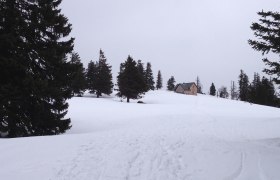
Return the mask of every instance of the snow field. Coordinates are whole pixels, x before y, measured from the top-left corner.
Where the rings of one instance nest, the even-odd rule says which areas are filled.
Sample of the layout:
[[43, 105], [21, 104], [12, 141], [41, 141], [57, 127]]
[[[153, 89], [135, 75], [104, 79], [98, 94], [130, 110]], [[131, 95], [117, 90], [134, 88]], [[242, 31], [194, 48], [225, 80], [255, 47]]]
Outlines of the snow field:
[[70, 105], [68, 116], [72, 119], [72, 129], [65, 134], [59, 136], [6, 139], [0, 140], [0, 147], [1, 153], [0, 157], [1, 165], [0, 171], [2, 178], [14, 180], [20, 179], [85, 180], [215, 180], [246, 180], [251, 179], [258, 180], [280, 180], [280, 109], [268, 107], [202, 95], [196, 96], [188, 96], [165, 91], [148, 92], [142, 100], [147, 104], [137, 104], [135, 99], [132, 103], [120, 102], [119, 98], [113, 96], [98, 99], [89, 95], [79, 98], [74, 98], [69, 101]]

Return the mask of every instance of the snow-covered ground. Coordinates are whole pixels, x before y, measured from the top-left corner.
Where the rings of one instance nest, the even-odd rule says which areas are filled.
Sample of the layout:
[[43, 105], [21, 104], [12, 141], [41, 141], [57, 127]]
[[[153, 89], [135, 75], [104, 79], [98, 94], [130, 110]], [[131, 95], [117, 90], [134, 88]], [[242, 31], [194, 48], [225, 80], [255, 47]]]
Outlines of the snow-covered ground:
[[148, 92], [143, 100], [146, 104], [129, 103], [121, 102], [119, 98], [109, 97], [97, 99], [88, 95], [84, 97], [74, 98], [69, 101], [70, 105], [68, 116], [72, 118], [72, 129], [65, 134], [57, 136], [8, 139], [0, 139], [0, 179], [11, 180], [126, 180], [270, 180], [280, 180], [280, 109], [268, 107], [202, 95], [197, 96], [189, 96], [163, 91]]

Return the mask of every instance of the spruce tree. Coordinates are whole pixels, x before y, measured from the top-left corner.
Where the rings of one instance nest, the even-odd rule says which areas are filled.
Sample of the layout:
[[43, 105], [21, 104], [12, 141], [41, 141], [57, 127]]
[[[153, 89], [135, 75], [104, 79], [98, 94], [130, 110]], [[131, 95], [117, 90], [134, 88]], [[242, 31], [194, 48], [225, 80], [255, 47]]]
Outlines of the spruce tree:
[[95, 93], [96, 91], [97, 75], [98, 71], [97, 66], [98, 68], [98, 64], [97, 62], [95, 63], [92, 61], [91, 60], [88, 64], [88, 66], [86, 74], [87, 88], [91, 94]]
[[227, 88], [224, 86], [222, 86], [219, 90], [219, 96], [222, 98], [228, 98], [229, 94], [228, 95]]
[[236, 86], [234, 81], [231, 82], [231, 87], [230, 91], [231, 99], [233, 100], [238, 98], [238, 95]]
[[196, 81], [197, 89], [197, 93], [203, 94], [202, 93], [202, 85], [200, 81], [200, 79], [197, 75]]
[[249, 101], [252, 103], [259, 103], [260, 101], [261, 96], [260, 98], [261, 95], [262, 97], [260, 90], [261, 86], [261, 82], [260, 77], [258, 73], [254, 73], [254, 77], [252, 82], [249, 86], [248, 95]]
[[[67, 55], [73, 50], [73, 38], [67, 38], [71, 31], [71, 24], [69, 24], [67, 18], [61, 14], [59, 7], [61, 0], [47, 1], [38, 1], [40, 0], [26, 1], [11, 0], [7, 1], [1, 1], [1, 8], [0, 27], [1, 55], [1, 69], [8, 69], [2, 74], [10, 74], [8, 81], [1, 84], [1, 88], [0, 92], [2, 109], [0, 117], [2, 122], [0, 125], [1, 134], [5, 134], [10, 137], [41, 135], [50, 135], [63, 133], [70, 128], [70, 119], [63, 119], [67, 112], [68, 105], [66, 100], [72, 97], [71, 78], [71, 64], [67, 59]], [[14, 91], [7, 92], [14, 78], [13, 84]], [[7, 47], [1, 51], [3, 46]]]
[[249, 99], [249, 81], [248, 77], [243, 71], [242, 69], [239, 76], [239, 97], [241, 101], [248, 101]]
[[29, 42], [30, 54], [32, 61], [31, 67], [32, 65], [34, 68], [34, 76], [37, 81], [39, 92], [33, 92], [35, 104], [31, 105], [35, 107], [31, 119], [35, 125], [36, 132], [32, 132], [36, 135], [55, 134], [63, 133], [66, 130], [70, 128], [70, 119], [63, 119], [67, 112], [68, 104], [66, 100], [72, 97], [72, 90], [70, 85], [72, 80], [70, 75], [71, 73], [71, 63], [67, 59], [67, 55], [72, 52], [74, 39], [72, 38], [67, 38], [71, 31], [71, 24], [68, 23], [68, 19], [62, 14], [59, 5], [61, 4], [61, 0], [48, 1], [36, 0], [32, 0], [28, 7], [30, 11], [30, 23], [26, 40]]
[[175, 85], [175, 81], [176, 83], [174, 76], [170, 76], [172, 77], [168, 80], [167, 85], [167, 90], [172, 91], [174, 91]]
[[120, 70], [119, 74], [117, 78], [117, 82], [119, 90], [118, 95], [120, 97], [126, 97], [128, 103], [129, 101], [130, 103], [130, 99], [136, 99], [141, 98], [141, 95], [145, 93], [146, 89], [146, 85], [137, 67], [137, 63], [131, 58], [133, 57], [128, 56], [127, 60], [123, 63], [120, 66]]
[[71, 86], [73, 93], [73, 95], [82, 96], [82, 95], [86, 88], [86, 81], [85, 74], [85, 70], [81, 61], [80, 57], [78, 53], [72, 53], [71, 60], [70, 59], [71, 67], [71, 77], [72, 81], [71, 82]]
[[141, 60], [138, 60], [137, 62], [137, 66], [138, 70], [141, 75], [141, 77], [145, 83], [145, 85], [144, 90], [145, 88], [147, 92], [148, 91], [148, 87], [145, 80], [145, 71], [144, 66]]
[[145, 71], [144, 66], [141, 60], [138, 60], [137, 63], [137, 67], [139, 72], [143, 77], [144, 79], [145, 75]]
[[277, 103], [277, 97], [275, 94], [275, 89], [272, 81], [266, 78], [267, 77], [262, 77], [262, 80], [260, 80], [260, 78], [257, 73], [255, 73], [255, 77], [252, 83], [251, 82], [250, 97], [251, 97], [250, 101], [256, 104], [272, 106], [277, 106], [276, 101]]
[[262, 95], [259, 98], [259, 104], [271, 106], [278, 106], [277, 101], [277, 96], [275, 94], [275, 89], [272, 81], [268, 79], [265, 77], [263, 77], [261, 81], [260, 94]]
[[153, 74], [151, 67], [151, 63], [148, 62], [146, 68], [145, 75], [145, 79], [147, 86], [147, 91], [152, 90], [154, 90], [155, 89], [154, 84], [155, 84]]
[[156, 84], [156, 86], [157, 90], [162, 88], [162, 78], [161, 71], [158, 71], [157, 79]]
[[269, 75], [271, 75], [275, 77], [273, 79], [276, 84], [280, 84], [280, 65], [279, 61], [280, 49], [280, 38], [279, 34], [280, 30], [280, 13], [278, 12], [274, 12], [270, 11], [266, 12], [262, 11], [263, 12], [257, 12], [260, 17], [259, 22], [251, 24], [251, 28], [254, 32], [255, 37], [256, 36], [257, 40], [250, 40], [248, 41], [251, 46], [254, 50], [259, 51], [264, 55], [270, 53], [275, 54], [278, 59], [274, 59], [274, 60], [267, 58], [263, 58], [263, 62], [269, 67], [263, 70]]
[[25, 7], [26, 5], [25, 1], [11, 0], [7, 0], [5, 1], [0, 1], [0, 108], [0, 136], [16, 137], [21, 136], [26, 136], [31, 129], [30, 125], [26, 131], [26, 126], [30, 120], [30, 115], [23, 115], [28, 111], [29, 103], [30, 91], [33, 86], [31, 73], [28, 72], [29, 66], [28, 52], [26, 50], [27, 45], [23, 38], [27, 28], [27, 23], [25, 17], [27, 14], [21, 11], [20, 6]]
[[216, 89], [213, 82], [210, 87], [210, 95], [215, 96], [216, 94]]
[[[124, 82], [125, 81], [121, 80], [122, 77], [120, 76], [123, 76], [124, 70], [125, 68], [124, 63], [121, 63], [120, 65], [119, 72], [117, 78], [117, 84], [118, 88], [116, 90], [118, 91], [116, 95], [122, 99], [123, 97], [123, 96], [120, 90], [120, 86], [124, 86], [122, 85]], [[139, 70], [138, 68], [138, 72], [141, 74]], [[145, 82], [145, 80], [143, 81], [146, 86]], [[145, 86], [145, 90], [147, 89]]]
[[100, 49], [100, 54], [99, 61], [97, 69], [96, 84], [95, 88], [97, 97], [98, 99], [102, 94], [106, 94], [108, 95], [112, 93], [113, 85], [112, 79], [111, 66], [108, 65], [107, 60], [105, 56], [103, 51], [101, 50]]

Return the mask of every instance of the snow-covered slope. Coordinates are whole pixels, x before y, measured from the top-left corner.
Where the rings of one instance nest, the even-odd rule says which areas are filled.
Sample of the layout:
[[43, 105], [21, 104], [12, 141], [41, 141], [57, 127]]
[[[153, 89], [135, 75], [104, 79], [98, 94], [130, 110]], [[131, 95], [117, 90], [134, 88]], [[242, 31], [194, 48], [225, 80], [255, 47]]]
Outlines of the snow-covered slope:
[[10, 139], [0, 139], [0, 179], [11, 180], [51, 179], [80, 180], [188, 180], [280, 180], [280, 109], [255, 105], [247, 103], [222, 99], [203, 95], [195, 96], [189, 96], [163, 91], [155, 91], [147, 93], [143, 101], [147, 104], [138, 104], [134, 101], [128, 104], [115, 97], [95, 98], [88, 95], [80, 98], [74, 98], [69, 101], [70, 105], [68, 116], [72, 118], [72, 129], [63, 135], [57, 136]]

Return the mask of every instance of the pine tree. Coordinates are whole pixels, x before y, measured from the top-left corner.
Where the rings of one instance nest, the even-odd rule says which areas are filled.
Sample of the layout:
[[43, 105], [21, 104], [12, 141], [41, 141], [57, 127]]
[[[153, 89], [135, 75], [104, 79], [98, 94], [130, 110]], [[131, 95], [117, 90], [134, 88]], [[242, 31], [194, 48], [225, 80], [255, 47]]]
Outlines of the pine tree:
[[[277, 97], [275, 94], [275, 89], [273, 83], [265, 77], [264, 78], [263, 76], [261, 81], [259, 75], [256, 82], [253, 81], [251, 85], [252, 85], [252, 95], [254, 95], [252, 101], [254, 103], [262, 105], [275, 106], [277, 106], [276, 101], [277, 103]], [[256, 85], [253, 85], [254, 84]]]
[[137, 67], [139, 72], [141, 76], [141, 77], [145, 83], [145, 86], [144, 88], [147, 92], [148, 90], [148, 85], [146, 84], [145, 75], [145, 71], [144, 66], [141, 60], [138, 60], [137, 63]]
[[72, 97], [72, 91], [70, 85], [72, 80], [70, 75], [71, 73], [71, 65], [67, 60], [67, 55], [72, 52], [74, 39], [72, 38], [67, 38], [71, 31], [71, 24], [69, 24], [67, 19], [61, 12], [59, 5], [61, 4], [61, 0], [48, 1], [36, 0], [32, 0], [28, 7], [31, 11], [30, 16], [30, 23], [26, 39], [30, 46], [30, 55], [32, 59], [32, 65], [34, 68], [34, 73], [33, 77], [37, 80], [38, 88], [43, 88], [36, 92], [32, 92], [35, 98], [33, 106], [34, 110], [33, 117], [31, 119], [36, 126], [36, 132], [32, 132], [36, 135], [42, 135], [59, 134], [70, 128], [70, 119], [63, 119], [67, 112], [68, 104], [66, 100]]
[[96, 89], [97, 98], [99, 98], [102, 94], [103, 93], [108, 95], [112, 93], [113, 85], [112, 79], [111, 66], [108, 65], [107, 60], [105, 56], [103, 51], [101, 50], [100, 49], [100, 53], [99, 62], [97, 68], [96, 82], [95, 91]]
[[241, 72], [239, 76], [239, 97], [241, 101], [248, 101], [249, 99], [249, 81], [248, 77], [243, 71], [242, 69]]
[[[263, 12], [258, 12], [258, 14], [261, 18], [259, 19], [260, 23], [253, 23], [250, 28], [254, 31], [254, 35], [256, 36], [258, 40], [250, 40], [248, 41], [254, 50], [260, 51], [263, 55], [270, 53], [270, 52], [273, 53], [279, 58], [280, 52], [280, 38], [279, 34], [280, 30], [280, 13], [278, 12], [274, 12], [270, 11], [266, 12], [262, 11]], [[269, 67], [263, 70], [269, 75], [273, 75], [274, 77], [273, 79], [276, 84], [280, 84], [280, 68], [279, 59], [278, 60], [271, 60], [267, 58], [263, 58], [264, 63]]]
[[147, 86], [147, 91], [152, 90], [156, 89], [155, 88], [154, 86], [155, 82], [154, 83], [153, 73], [151, 67], [151, 63], [148, 62], [146, 68], [145, 75], [145, 79]]
[[68, 105], [66, 100], [72, 97], [71, 80], [71, 63], [67, 61], [67, 55], [73, 50], [73, 38], [67, 38], [71, 31], [71, 24], [69, 24], [67, 18], [61, 14], [59, 7], [61, 0], [47, 1], [38, 1], [40, 0], [26, 1], [11, 0], [7, 1], [1, 1], [0, 26], [1, 52], [4, 53], [0, 55], [1, 59], [1, 68], [6, 69], [4, 73], [8, 73], [12, 76], [8, 80], [10, 81], [14, 79], [13, 85], [14, 91], [7, 92], [11, 84], [10, 82], [5, 82], [1, 85], [0, 96], [5, 97], [1, 104], [2, 109], [0, 117], [2, 122], [0, 124], [1, 134], [5, 134], [10, 137], [41, 135], [50, 135], [63, 133], [70, 128], [70, 119], [63, 119], [67, 112]]
[[137, 67], [139, 72], [143, 77], [144, 79], [145, 75], [145, 71], [144, 66], [141, 60], [138, 60], [137, 63]]
[[238, 95], [236, 86], [234, 81], [232, 81], [231, 84], [230, 95], [232, 100], [234, 100], [238, 98]]
[[[120, 85], [122, 89], [124, 81], [124, 78], [122, 81], [121, 77], [122, 78], [124, 73], [125, 65], [126, 64], [122, 63], [120, 65], [119, 72], [117, 78], [117, 84], [116, 84], [118, 88], [116, 90], [118, 91], [116, 95], [122, 99], [124, 96], [123, 94], [122, 96], [122, 93], [120, 89]], [[138, 72], [141, 74], [139, 70], [138, 68]], [[146, 86], [145, 82], [145, 80], [143, 81]], [[145, 90], [147, 89], [145, 86]]]
[[196, 81], [197, 89], [197, 93], [203, 94], [202, 93], [202, 85], [200, 81], [200, 79], [197, 75]]
[[29, 61], [26, 49], [26, 42], [24, 42], [23, 35], [27, 29], [27, 24], [24, 18], [27, 14], [20, 11], [20, 6], [26, 6], [25, 1], [11, 0], [4, 1], [0, 1], [0, 72], [0, 133], [0, 137], [5, 135], [12, 137], [25, 136], [27, 133], [25, 127], [29, 120], [29, 114], [28, 117], [24, 115], [28, 110], [30, 92], [30, 88], [35, 87], [29, 82], [32, 80], [32, 76], [28, 72], [29, 67], [28, 66]]
[[224, 86], [222, 86], [219, 90], [219, 96], [222, 98], [228, 98], [229, 94], [228, 95], [227, 88]]
[[264, 77], [263, 77], [261, 81], [260, 94], [262, 95], [259, 98], [259, 104], [271, 106], [278, 106], [277, 101], [277, 96], [275, 94], [275, 89], [272, 81]]
[[156, 86], [157, 90], [162, 88], [162, 78], [161, 71], [158, 71], [157, 79], [156, 84]]
[[167, 85], [167, 90], [172, 91], [174, 91], [175, 85], [175, 81], [176, 83], [174, 76], [170, 76], [172, 77], [168, 80]]
[[212, 83], [210, 87], [210, 95], [215, 96], [216, 94], [216, 89], [214, 83]]
[[88, 64], [88, 66], [86, 74], [87, 88], [91, 94], [95, 93], [96, 91], [97, 72], [98, 62], [94, 63], [96, 62], [90, 61]]
[[141, 98], [141, 95], [145, 93], [146, 89], [146, 85], [144, 80], [143, 80], [142, 76], [139, 72], [138, 67], [137, 69], [137, 64], [129, 55], [128, 58], [125, 62], [120, 65], [120, 70], [119, 74], [117, 78], [117, 82], [119, 90], [118, 96], [121, 97], [126, 97], [128, 103], [130, 100], [131, 99], [136, 99]]
[[73, 95], [82, 96], [82, 95], [86, 88], [86, 81], [85, 74], [85, 70], [81, 61], [80, 57], [78, 53], [72, 53], [71, 59], [70, 61], [72, 69], [71, 70], [71, 78], [72, 80], [71, 85], [73, 93]]
[[254, 77], [252, 82], [249, 86], [248, 95], [249, 101], [252, 103], [256, 103], [258, 104], [260, 102], [261, 94], [260, 90], [261, 86], [261, 82], [260, 77], [258, 73], [254, 73]]

